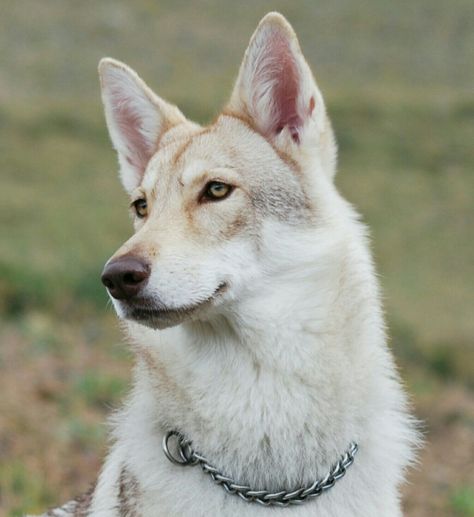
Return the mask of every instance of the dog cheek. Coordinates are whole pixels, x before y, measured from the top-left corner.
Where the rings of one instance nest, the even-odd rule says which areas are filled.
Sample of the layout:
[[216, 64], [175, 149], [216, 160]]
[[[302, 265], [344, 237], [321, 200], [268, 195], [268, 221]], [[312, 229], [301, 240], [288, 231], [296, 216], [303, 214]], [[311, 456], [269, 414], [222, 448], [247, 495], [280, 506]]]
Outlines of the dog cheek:
[[192, 237], [197, 247], [202, 250], [211, 247], [220, 246], [226, 243], [232, 236], [236, 234], [240, 225], [238, 221], [239, 216], [232, 214], [228, 207], [221, 206], [227, 201], [219, 201], [215, 202], [209, 202], [201, 206], [196, 207], [194, 211], [188, 211], [187, 216], [187, 227], [186, 234]]
[[249, 217], [244, 213], [240, 213], [229, 222], [224, 231], [227, 238], [231, 238], [240, 234], [244, 234], [249, 227]]

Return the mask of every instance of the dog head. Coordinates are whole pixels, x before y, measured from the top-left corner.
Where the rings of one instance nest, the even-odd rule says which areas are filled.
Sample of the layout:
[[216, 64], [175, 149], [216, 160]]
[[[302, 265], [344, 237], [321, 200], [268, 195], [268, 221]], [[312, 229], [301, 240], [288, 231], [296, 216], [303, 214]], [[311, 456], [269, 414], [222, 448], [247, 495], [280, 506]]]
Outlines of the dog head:
[[[257, 289], [262, 278], [271, 279], [283, 267], [288, 267], [292, 261], [292, 235], [300, 229], [316, 224], [321, 207], [318, 203], [318, 189], [332, 183], [335, 167], [336, 148], [321, 94], [302, 54], [294, 30], [280, 14], [270, 13], [260, 23], [249, 44], [229, 103], [212, 125], [202, 127], [186, 119], [179, 109], [160, 98], [126, 65], [108, 58], [101, 61], [99, 68], [107, 125], [119, 159], [122, 183], [130, 196], [135, 233], [107, 262], [102, 277], [120, 316], [156, 328], [171, 326], [190, 318], [207, 318]], [[279, 260], [284, 247], [287, 264]]]

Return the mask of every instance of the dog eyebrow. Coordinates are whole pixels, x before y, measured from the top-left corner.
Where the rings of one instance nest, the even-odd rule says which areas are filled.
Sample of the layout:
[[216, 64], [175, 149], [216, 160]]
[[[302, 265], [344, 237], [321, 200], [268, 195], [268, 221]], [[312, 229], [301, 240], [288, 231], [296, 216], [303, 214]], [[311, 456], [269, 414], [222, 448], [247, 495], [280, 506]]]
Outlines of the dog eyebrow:
[[214, 172], [214, 171], [218, 172], [220, 171], [224, 171], [226, 172], [230, 170], [232, 173], [238, 171], [238, 170], [235, 166], [231, 165], [221, 165], [223, 166], [214, 167], [210, 169], [209, 168], [209, 172]]
[[237, 169], [232, 166], [219, 166], [208, 168], [198, 169], [194, 171], [187, 169], [178, 177], [178, 181], [183, 188], [187, 184], [191, 184], [207, 179], [217, 178], [220, 174], [232, 177], [237, 179]]

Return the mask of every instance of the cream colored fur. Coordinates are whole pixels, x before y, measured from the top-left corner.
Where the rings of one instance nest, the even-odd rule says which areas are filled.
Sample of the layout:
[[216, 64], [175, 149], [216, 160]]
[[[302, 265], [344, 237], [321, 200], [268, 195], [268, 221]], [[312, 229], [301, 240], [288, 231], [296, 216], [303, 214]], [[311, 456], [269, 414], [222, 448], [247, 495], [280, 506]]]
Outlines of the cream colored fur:
[[[203, 128], [186, 120], [177, 109], [161, 100], [125, 65], [111, 59], [101, 61], [100, 71], [108, 128], [119, 155], [123, 184], [132, 197], [145, 196], [149, 207], [148, 217], [135, 221], [135, 234], [113, 257], [137, 253], [153, 264], [145, 295], [171, 310], [194, 306], [211, 297], [193, 316], [179, 321], [153, 320], [144, 325], [126, 320], [127, 333], [136, 355], [133, 388], [123, 409], [113, 419], [113, 441], [86, 514], [94, 516], [242, 516], [395, 517], [401, 515], [399, 490], [417, 438], [386, 338], [379, 291], [368, 247], [366, 229], [333, 184], [336, 147], [321, 94], [302, 55], [294, 32], [282, 16], [272, 12], [262, 20], [248, 48], [229, 104], [213, 125]], [[193, 441], [194, 446], [223, 472], [253, 487], [275, 490], [308, 484], [324, 475], [354, 440], [361, 449], [345, 477], [319, 498], [288, 509], [263, 508], [227, 494], [197, 467], [181, 468], [170, 463], [160, 450], [163, 436], [168, 429], [178, 429]], [[221, 202], [200, 204], [196, 201], [205, 182], [216, 179], [236, 186], [231, 195]], [[284, 52], [296, 85], [277, 92], [279, 52]], [[294, 110], [280, 104], [296, 90]], [[126, 315], [124, 302], [113, 300], [119, 316]], [[126, 120], [137, 121], [138, 133], [123, 127]], [[225, 291], [212, 299], [214, 291], [224, 281]], [[71, 515], [74, 510], [58, 510], [53, 515]]]

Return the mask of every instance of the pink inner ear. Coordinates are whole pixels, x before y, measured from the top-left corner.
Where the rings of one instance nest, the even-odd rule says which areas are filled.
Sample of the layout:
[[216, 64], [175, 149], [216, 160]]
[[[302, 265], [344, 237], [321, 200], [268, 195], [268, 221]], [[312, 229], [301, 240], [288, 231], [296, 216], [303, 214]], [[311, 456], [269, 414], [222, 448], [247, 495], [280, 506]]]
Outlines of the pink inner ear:
[[263, 96], [270, 95], [266, 108], [267, 112], [267, 123], [264, 130], [269, 136], [273, 136], [281, 132], [287, 126], [293, 139], [298, 144], [300, 139], [299, 132], [304, 121], [298, 112], [298, 99], [300, 91], [300, 76], [297, 64], [286, 35], [278, 31], [274, 31], [268, 38], [259, 60], [257, 61], [253, 79], [254, 105], [261, 102]]
[[141, 174], [143, 173], [151, 156], [151, 151], [145, 137], [142, 132], [142, 119], [139, 114], [131, 99], [125, 95], [123, 91], [119, 88], [115, 88], [111, 90], [114, 116], [121, 138], [125, 145], [125, 157], [128, 163], [133, 167]]

